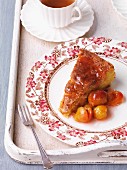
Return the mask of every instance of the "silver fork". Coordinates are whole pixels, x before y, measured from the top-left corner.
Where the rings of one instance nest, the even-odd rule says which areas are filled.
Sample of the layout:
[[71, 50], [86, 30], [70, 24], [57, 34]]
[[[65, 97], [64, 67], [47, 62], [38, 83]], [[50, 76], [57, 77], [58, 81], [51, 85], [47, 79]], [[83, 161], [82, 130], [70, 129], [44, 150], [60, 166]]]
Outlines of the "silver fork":
[[23, 105], [23, 106], [18, 105], [18, 111], [22, 121], [24, 125], [29, 126], [31, 129], [33, 133], [35, 138], [38, 145], [38, 149], [39, 148], [42, 159], [43, 165], [45, 169], [51, 169], [53, 166], [53, 164], [50, 160], [46, 152], [41, 144], [41, 142], [40, 142], [38, 137], [35, 131], [33, 126], [34, 124], [34, 123], [31, 116], [28, 108], [27, 105]]

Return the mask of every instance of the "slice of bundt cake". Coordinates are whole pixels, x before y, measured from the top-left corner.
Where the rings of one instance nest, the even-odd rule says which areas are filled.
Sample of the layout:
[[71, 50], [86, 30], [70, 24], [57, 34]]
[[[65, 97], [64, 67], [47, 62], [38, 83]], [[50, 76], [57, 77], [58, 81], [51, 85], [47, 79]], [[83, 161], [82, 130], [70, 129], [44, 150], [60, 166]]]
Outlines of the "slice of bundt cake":
[[62, 114], [67, 117], [76, 111], [78, 107], [83, 106], [84, 106], [87, 101], [87, 97], [89, 93], [93, 90], [99, 89], [103, 89], [110, 85], [113, 80], [114, 80], [115, 76], [114, 66], [110, 63], [96, 55], [96, 54], [86, 50], [82, 49], [81, 49], [78, 55], [77, 61], [70, 76], [70, 80], [67, 83], [65, 87], [64, 95], [62, 101], [61, 100], [59, 109]]

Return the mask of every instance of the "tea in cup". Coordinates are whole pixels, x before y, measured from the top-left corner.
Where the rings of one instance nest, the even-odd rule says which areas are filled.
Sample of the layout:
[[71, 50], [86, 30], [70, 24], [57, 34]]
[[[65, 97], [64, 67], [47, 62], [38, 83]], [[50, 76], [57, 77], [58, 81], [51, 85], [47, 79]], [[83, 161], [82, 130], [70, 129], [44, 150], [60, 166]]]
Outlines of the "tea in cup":
[[79, 7], [75, 4], [77, 4], [77, 0], [35, 0], [35, 1], [39, 8], [40, 9], [44, 24], [48, 26], [56, 28], [60, 28], [65, 27], [74, 22], [81, 19], [82, 17], [81, 11]]

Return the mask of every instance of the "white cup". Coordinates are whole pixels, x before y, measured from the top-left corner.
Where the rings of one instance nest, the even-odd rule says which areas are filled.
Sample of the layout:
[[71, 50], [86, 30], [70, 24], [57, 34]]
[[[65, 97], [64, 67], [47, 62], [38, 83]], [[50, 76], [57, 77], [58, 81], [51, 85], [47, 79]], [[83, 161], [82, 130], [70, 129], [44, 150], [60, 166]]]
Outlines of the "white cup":
[[49, 7], [41, 3], [40, 0], [35, 0], [36, 4], [40, 9], [41, 14], [43, 19], [44, 24], [46, 24], [48, 26], [56, 28], [60, 28], [65, 27], [74, 22], [81, 19], [82, 17], [81, 11], [77, 5], [76, 5], [77, 0], [75, 0], [72, 4], [65, 7], [59, 8], [55, 8]]

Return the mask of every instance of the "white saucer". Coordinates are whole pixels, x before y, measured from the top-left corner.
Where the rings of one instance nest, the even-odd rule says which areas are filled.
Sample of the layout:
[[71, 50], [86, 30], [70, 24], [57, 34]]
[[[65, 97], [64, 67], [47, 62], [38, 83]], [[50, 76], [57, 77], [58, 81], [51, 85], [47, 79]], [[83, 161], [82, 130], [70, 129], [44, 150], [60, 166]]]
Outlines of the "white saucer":
[[68, 41], [74, 39], [75, 39], [82, 36], [83, 35], [89, 30], [93, 23], [94, 17], [94, 15], [93, 10], [92, 10], [90, 5], [84, 0], [78, 0], [78, 6], [79, 6], [81, 10], [83, 15], [82, 19], [69, 25], [69, 26], [59, 29], [49, 27], [45, 26], [39, 10], [37, 6], [36, 5], [35, 0], [28, 0], [24, 6], [23, 4], [23, 7], [21, 11], [21, 15], [20, 18], [22, 22], [22, 24], [29, 33], [40, 39], [47, 40], [45, 41], [60, 42]]
[[112, 0], [112, 4], [114, 8], [117, 12], [119, 14], [125, 19], [127, 20], [127, 0]]

